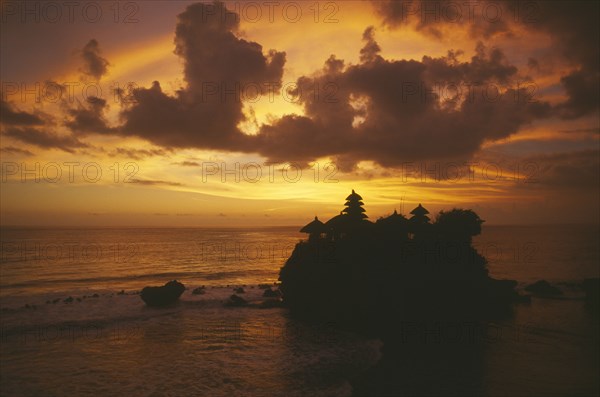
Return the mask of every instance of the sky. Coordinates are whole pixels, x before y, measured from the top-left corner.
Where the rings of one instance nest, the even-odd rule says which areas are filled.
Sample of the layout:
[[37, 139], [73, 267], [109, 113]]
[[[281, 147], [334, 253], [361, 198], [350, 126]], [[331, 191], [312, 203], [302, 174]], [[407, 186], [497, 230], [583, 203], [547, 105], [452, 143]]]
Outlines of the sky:
[[599, 223], [600, 173], [598, 2], [426, 1], [258, 1], [254, 2], [130, 1], [27, 2], [1, 1], [0, 112], [1, 224], [24, 226], [260, 226], [303, 225], [317, 215], [324, 220], [338, 214], [352, 188], [363, 196], [368, 216], [373, 221], [396, 210], [405, 214], [421, 202], [433, 214], [453, 208], [472, 208], [489, 224]]

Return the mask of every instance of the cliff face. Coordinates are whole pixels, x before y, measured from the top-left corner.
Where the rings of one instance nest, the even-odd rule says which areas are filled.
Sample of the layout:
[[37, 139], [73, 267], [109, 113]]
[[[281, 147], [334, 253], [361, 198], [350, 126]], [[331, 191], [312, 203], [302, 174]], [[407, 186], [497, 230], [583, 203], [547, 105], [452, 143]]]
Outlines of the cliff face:
[[516, 282], [492, 280], [487, 274], [486, 261], [471, 245], [469, 241], [450, 239], [439, 236], [412, 240], [401, 238], [382, 238], [375, 233], [369, 237], [363, 236], [355, 238], [349, 237], [335, 241], [321, 239], [299, 243], [280, 272], [281, 289], [285, 303], [294, 313], [304, 316], [376, 328], [399, 319], [432, 318], [479, 318], [509, 306], [518, 296], [514, 290]]

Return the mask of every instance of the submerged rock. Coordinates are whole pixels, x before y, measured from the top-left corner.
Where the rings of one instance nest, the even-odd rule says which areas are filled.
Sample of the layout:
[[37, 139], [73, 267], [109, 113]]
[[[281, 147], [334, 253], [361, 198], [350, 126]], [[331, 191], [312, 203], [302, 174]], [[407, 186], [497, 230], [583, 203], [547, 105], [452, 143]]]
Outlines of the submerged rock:
[[278, 290], [273, 290], [270, 288], [266, 288], [263, 293], [263, 297], [267, 297], [272, 298], [281, 296]]
[[203, 285], [192, 290], [192, 294], [194, 295], [198, 295], [205, 294], [205, 288]]
[[244, 299], [234, 294], [229, 297], [229, 298], [225, 303], [226, 306], [238, 307], [247, 305], [249, 303]]
[[552, 285], [544, 280], [540, 280], [526, 287], [525, 286], [525, 290], [539, 295], [549, 296], [554, 295], [561, 295], [562, 293], [560, 289]]
[[175, 280], [173, 280], [160, 287], [150, 286], [143, 288], [140, 295], [143, 301], [149, 306], [164, 306], [176, 302], [184, 291], [185, 287], [183, 284]]

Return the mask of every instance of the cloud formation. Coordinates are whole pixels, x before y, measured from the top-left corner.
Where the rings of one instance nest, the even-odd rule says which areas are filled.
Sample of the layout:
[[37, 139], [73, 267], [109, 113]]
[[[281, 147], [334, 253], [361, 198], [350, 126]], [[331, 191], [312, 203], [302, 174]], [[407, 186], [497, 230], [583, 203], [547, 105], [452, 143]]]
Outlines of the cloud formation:
[[249, 148], [249, 138], [238, 129], [237, 125], [247, 119], [242, 111], [241, 88], [251, 84], [259, 87], [261, 95], [280, 88], [286, 53], [271, 50], [265, 55], [261, 46], [257, 43], [238, 38], [239, 20], [235, 18], [221, 18], [227, 12], [224, 3], [215, 1], [214, 5], [199, 3], [190, 5], [178, 18], [175, 35], [176, 54], [180, 56], [184, 64], [184, 78], [187, 86], [172, 97], [164, 93], [159, 82], [154, 82], [150, 88], [135, 90], [133, 94], [134, 103], [123, 111], [122, 116], [125, 122], [121, 129], [124, 134], [139, 136], [164, 147], [197, 147], [228, 150], [238, 148]]
[[9, 154], [19, 154], [27, 156], [33, 156], [31, 155], [35, 154], [28, 150], [16, 147], [11, 146], [8, 146], [0, 148], [0, 152], [6, 153]]
[[[360, 64], [346, 66], [343, 61], [330, 57], [321, 73], [311, 77], [302, 77], [298, 82], [306, 116], [286, 116], [270, 125], [263, 127], [256, 138], [260, 141], [259, 152], [274, 161], [285, 159], [312, 160], [317, 156], [336, 155], [349, 170], [360, 160], [372, 160], [384, 166], [397, 166], [403, 162], [416, 160], [466, 158], [476, 151], [484, 141], [501, 139], [515, 133], [524, 125], [540, 117], [547, 117], [550, 105], [535, 100], [525, 88], [510, 87], [506, 82], [518, 70], [511, 66], [500, 49], [487, 50], [481, 43], [469, 62], [458, 62], [454, 53], [438, 58], [424, 57], [422, 61], [387, 60], [382, 57], [371, 28], [365, 31]], [[322, 87], [332, 83], [338, 89], [334, 99], [330, 100], [311, 91], [312, 87]], [[434, 86], [441, 84], [441, 88], [462, 87], [460, 98], [457, 89], [449, 97]], [[468, 86], [474, 82], [480, 84]]]
[[83, 65], [80, 70], [83, 73], [87, 76], [94, 78], [96, 80], [100, 80], [107, 72], [110, 64], [106, 59], [102, 57], [98, 41], [95, 39], [91, 39], [83, 48], [79, 53], [81, 58], [83, 61]]
[[90, 147], [88, 145], [75, 137], [70, 135], [59, 135], [53, 132], [46, 130], [27, 127], [18, 128], [14, 127], [9, 127], [4, 130], [3, 134], [6, 136], [27, 144], [30, 144], [45, 149], [59, 149], [69, 153], [74, 153], [78, 149]]
[[[476, 43], [475, 54], [465, 61], [459, 49], [441, 57], [424, 56], [421, 60], [384, 59], [372, 26], [365, 29], [358, 64], [349, 64], [333, 55], [326, 60], [322, 69], [299, 78], [291, 92], [303, 108], [303, 115], [288, 114], [259, 126], [256, 135], [245, 134], [238, 126], [249, 118], [243, 112], [243, 87], [253, 85], [258, 96], [281, 90], [286, 57], [284, 52], [274, 50], [264, 51], [260, 44], [241, 38], [238, 17], [222, 18], [229, 12], [223, 3], [217, 1], [212, 4], [199, 3], [190, 5], [179, 15], [175, 31], [175, 52], [182, 60], [186, 86], [171, 95], [165, 93], [157, 80], [150, 87], [133, 90], [131, 103], [125, 103], [120, 113], [121, 125], [109, 128], [105, 117], [106, 101], [96, 98], [68, 111], [67, 127], [76, 134], [98, 133], [140, 137], [165, 149], [193, 148], [256, 153], [275, 163], [292, 162], [304, 164], [322, 157], [331, 157], [345, 171], [353, 170], [358, 162], [369, 159], [385, 167], [396, 167], [407, 161], [424, 160], [466, 160], [486, 142], [507, 138], [532, 122], [548, 117], [579, 118], [598, 110], [598, 59], [588, 54], [597, 54], [597, 42], [586, 36], [597, 30], [582, 11], [563, 7], [545, 6], [542, 20], [535, 24], [505, 19], [491, 30], [489, 21], [475, 18], [469, 21], [471, 34], [485, 38], [498, 34], [509, 34], [514, 24], [522, 24], [526, 29], [546, 31], [555, 40], [564, 57], [571, 57], [572, 68], [561, 79], [567, 99], [556, 105], [538, 100], [529, 87], [511, 85], [520, 75], [501, 48], [489, 48], [482, 42]], [[377, 10], [390, 26], [405, 22], [398, 19], [398, 2], [384, 1], [377, 4]], [[436, 25], [426, 20], [418, 20], [417, 28], [436, 37], [443, 32], [444, 20]], [[513, 7], [512, 2], [498, 2], [503, 7]], [[538, 61], [530, 59], [529, 66], [534, 68]], [[443, 7], [448, 1], [431, 2]], [[578, 15], [585, 19], [583, 24], [577, 21]]]
[[162, 149], [144, 149], [126, 148], [118, 147], [107, 154], [112, 157], [122, 156], [136, 160], [142, 160], [150, 157], [159, 156], [167, 156], [169, 151]]
[[1, 92], [0, 93], [0, 123], [4, 125], [21, 126], [32, 126], [43, 125], [44, 121], [40, 115], [18, 110], [14, 108], [14, 106], [5, 100]]
[[[477, 47], [476, 55], [468, 62], [458, 62], [455, 51], [442, 58], [424, 57], [422, 61], [388, 60], [383, 58], [372, 27], [365, 29], [359, 65], [349, 65], [333, 56], [325, 62], [323, 70], [298, 79], [294, 92], [304, 109], [304, 115], [289, 114], [260, 127], [257, 136], [243, 134], [237, 126], [247, 119], [242, 110], [240, 86], [256, 83], [262, 95], [273, 89], [280, 89], [286, 53], [270, 50], [266, 55], [259, 44], [239, 38], [237, 18], [221, 18], [226, 9], [222, 2], [214, 2], [219, 12], [209, 11], [206, 4], [192, 4], [179, 16], [175, 34], [176, 54], [182, 58], [187, 86], [172, 96], [163, 92], [159, 82], [154, 82], [152, 87], [135, 90], [133, 94], [135, 101], [121, 113], [124, 124], [119, 128], [122, 134], [139, 136], [161, 146], [171, 148], [198, 148], [259, 153], [273, 162], [293, 161], [303, 163], [325, 156], [335, 157], [347, 170], [362, 160], [372, 160], [384, 166], [394, 166], [403, 161], [418, 159], [465, 157], [476, 151], [484, 140], [504, 138], [518, 131], [521, 126], [547, 113], [547, 104], [530, 103], [523, 89], [504, 87], [517, 70], [499, 49], [488, 50], [481, 42]], [[456, 101], [440, 101], [440, 95], [434, 92], [433, 82], [469, 83], [473, 81], [482, 84], [495, 83], [503, 85], [501, 95], [492, 101], [484, 97], [486, 88], [472, 87], [473, 97]], [[86, 130], [81, 124], [94, 125], [101, 115], [102, 105], [86, 111], [97, 116], [72, 125], [72, 130]], [[106, 127], [98, 126], [98, 131], [110, 131]]]
[[66, 107], [67, 118], [63, 124], [74, 133], [79, 134], [88, 134], [93, 133], [97, 134], [118, 133], [117, 129], [109, 127], [105, 116], [105, 112], [108, 107], [106, 100], [101, 98], [90, 96], [84, 104], [78, 103], [77, 107]]
[[162, 185], [167, 186], [182, 186], [182, 184], [178, 182], [166, 181], [161, 180], [157, 180], [139, 179], [135, 178], [128, 181], [128, 183], [130, 183], [148, 186]]
[[[562, 59], [568, 63], [573, 69], [560, 79], [568, 98], [555, 108], [556, 114], [565, 119], [578, 118], [597, 111], [600, 103], [599, 83], [599, 27], [597, 20], [600, 13], [600, 3], [591, 1], [539, 1], [517, 2], [510, 0], [501, 0], [470, 2], [459, 2], [448, 0], [373, 0], [373, 5], [388, 26], [395, 27], [406, 25], [414, 26], [417, 30], [441, 39], [445, 28], [460, 26], [465, 26], [473, 38], [488, 38], [498, 34], [511, 35], [515, 27], [530, 32], [542, 32], [550, 36]], [[530, 66], [539, 66], [539, 61], [531, 59]]]

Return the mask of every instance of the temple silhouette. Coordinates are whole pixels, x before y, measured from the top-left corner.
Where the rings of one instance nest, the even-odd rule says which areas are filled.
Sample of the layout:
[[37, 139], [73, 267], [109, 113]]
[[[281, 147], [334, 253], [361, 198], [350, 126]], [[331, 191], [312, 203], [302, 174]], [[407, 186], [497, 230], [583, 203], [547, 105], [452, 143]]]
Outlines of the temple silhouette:
[[281, 290], [284, 302], [293, 312], [301, 315], [361, 325], [378, 326], [395, 318], [430, 316], [456, 316], [479, 317], [505, 309], [521, 298], [515, 290], [516, 282], [512, 280], [496, 280], [488, 276], [487, 261], [472, 245], [472, 237], [481, 233], [482, 220], [473, 210], [456, 208], [438, 213], [432, 221], [430, 212], [420, 204], [406, 217], [396, 211], [373, 222], [368, 219], [363, 198], [352, 189], [339, 215], [323, 222], [316, 217], [299, 231], [308, 234], [308, 239], [299, 242], [280, 272]]
[[[313, 243], [322, 240], [333, 242], [349, 238], [365, 238], [369, 235], [382, 239], [387, 239], [408, 241], [431, 237], [432, 232], [436, 231], [428, 216], [429, 212], [421, 203], [410, 212], [411, 217], [407, 218], [395, 211], [389, 216], [380, 218], [374, 223], [368, 220], [362, 197], [353, 190], [351, 194], [346, 197], [345, 207], [340, 213], [323, 224], [316, 215], [314, 220], [303, 227], [300, 232], [308, 234], [308, 241]], [[437, 231], [447, 235], [451, 234], [457, 239], [471, 241], [471, 237], [480, 233], [483, 221], [471, 210], [454, 209], [449, 212], [441, 212], [436, 224], [439, 227]], [[448, 230], [448, 222], [454, 223], [454, 230]]]

